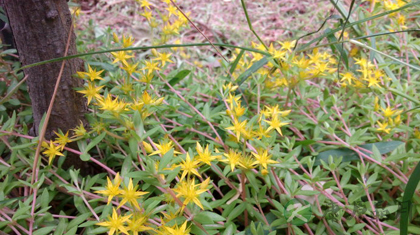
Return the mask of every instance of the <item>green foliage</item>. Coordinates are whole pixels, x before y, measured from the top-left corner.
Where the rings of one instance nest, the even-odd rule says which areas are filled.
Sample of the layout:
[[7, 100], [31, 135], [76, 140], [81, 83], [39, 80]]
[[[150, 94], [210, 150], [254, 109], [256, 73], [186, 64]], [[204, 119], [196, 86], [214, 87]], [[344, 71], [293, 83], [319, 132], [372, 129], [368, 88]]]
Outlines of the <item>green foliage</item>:
[[[400, 217], [402, 232], [417, 233], [419, 222], [420, 202], [417, 191], [420, 136], [418, 106], [419, 69], [417, 55], [420, 45], [414, 30], [418, 7], [415, 1], [364, 2], [358, 6], [330, 1], [340, 14], [327, 18], [317, 32], [296, 34], [289, 40], [268, 42], [253, 29], [248, 7], [253, 4], [241, 1], [248, 25], [257, 41], [240, 41], [238, 46], [222, 43], [182, 43], [180, 35], [193, 29], [184, 14], [177, 9], [178, 3], [170, 1], [157, 1], [152, 5], [146, 0], [140, 0], [131, 6], [131, 14], [138, 14], [150, 28], [150, 40], [142, 47], [131, 37], [108, 28], [104, 29], [90, 21], [85, 29], [78, 32], [77, 48], [85, 54], [52, 60], [56, 61], [82, 56], [86, 61], [86, 70], [74, 75], [85, 82], [84, 86], [75, 90], [89, 99], [89, 129], [81, 125], [65, 133], [57, 131], [57, 138], [43, 144], [43, 159], [35, 182], [31, 183], [34, 152], [39, 139], [27, 135], [32, 121], [23, 75], [5, 67], [1, 72], [7, 74], [9, 86], [0, 81], [1, 144], [0, 179], [0, 230], [6, 233], [61, 234], [141, 233], [154, 234], [354, 234], [398, 234]], [[97, 168], [92, 175], [82, 177], [77, 169], [62, 170], [63, 161], [70, 151]], [[71, 149], [66, 145], [75, 141], [79, 149]], [[49, 164], [54, 157], [58, 158], [57, 165]], [[195, 47], [207, 48], [198, 53]]]

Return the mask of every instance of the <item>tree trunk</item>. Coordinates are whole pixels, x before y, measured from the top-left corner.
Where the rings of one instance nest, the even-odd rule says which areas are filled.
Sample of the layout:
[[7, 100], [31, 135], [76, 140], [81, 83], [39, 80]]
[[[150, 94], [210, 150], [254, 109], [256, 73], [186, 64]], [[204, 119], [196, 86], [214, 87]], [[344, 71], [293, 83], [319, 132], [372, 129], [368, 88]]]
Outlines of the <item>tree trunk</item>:
[[[69, 33], [71, 33], [71, 38], [68, 55], [77, 54], [75, 42], [75, 34], [70, 32], [72, 22], [71, 15], [66, 0], [4, 0], [3, 4], [12, 30], [22, 66], [42, 61], [64, 56]], [[84, 84], [81, 79], [71, 76], [77, 72], [84, 69], [82, 60], [77, 58], [66, 61], [59, 88], [49, 122], [45, 138], [50, 139], [54, 137], [54, 131], [61, 129], [64, 133], [70, 129], [75, 128], [81, 121], [85, 123], [84, 114], [87, 109], [85, 100], [82, 95], [74, 91], [73, 87], [80, 87]], [[43, 115], [47, 112], [62, 62], [56, 62], [30, 68], [23, 70], [28, 77], [27, 82], [30, 98], [31, 96], [34, 121], [34, 130], [36, 135], [40, 134], [38, 128]], [[77, 156], [70, 159], [66, 159], [66, 165], [73, 165], [78, 168], [81, 168], [82, 164], [81, 160]]]

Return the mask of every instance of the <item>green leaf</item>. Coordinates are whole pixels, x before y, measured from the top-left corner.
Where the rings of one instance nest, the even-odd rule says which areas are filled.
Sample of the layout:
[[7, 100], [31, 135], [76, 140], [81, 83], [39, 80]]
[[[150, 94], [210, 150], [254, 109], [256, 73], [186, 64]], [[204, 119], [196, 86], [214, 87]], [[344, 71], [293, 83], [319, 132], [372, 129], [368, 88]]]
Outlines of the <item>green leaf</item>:
[[30, 142], [31, 143], [27, 143], [19, 145], [14, 146], [10, 149], [15, 150], [24, 149], [31, 148], [31, 147], [36, 145], [38, 143], [34, 143]]
[[13, 87], [10, 91], [4, 98], [0, 100], [0, 105], [1, 105], [10, 99], [12, 96], [18, 89], [26, 80], [27, 79], [22, 79], [17, 85]]
[[161, 129], [161, 128], [158, 124], [157, 126], [148, 131], [144, 134], [142, 133], [140, 136], [142, 141], [148, 137], [152, 135], [157, 132], [157, 131]]
[[245, 51], [242, 49], [238, 55], [235, 60], [232, 64], [230, 69], [229, 71], [231, 75], [235, 70], [237, 66], [237, 65], [242, 57]]
[[143, 140], [146, 138], [141, 136], [144, 134], [144, 126], [143, 121], [141, 117], [141, 115], [139, 111], [135, 111], [133, 116], [133, 120], [134, 124], [135, 132], [140, 139]]
[[234, 224], [230, 223], [229, 225], [225, 230], [223, 234], [224, 235], [233, 235], [236, 231]]
[[[411, 234], [420, 234], [420, 227], [416, 226], [410, 226], [409, 225], [408, 230]], [[402, 234], [401, 232], [400, 234]]]
[[5, 220], [7, 221], [0, 221], [0, 229], [2, 229], [6, 226], [11, 223], [14, 223], [11, 221]]
[[16, 211], [13, 215], [12, 220], [14, 221], [18, 220], [16, 219], [22, 215], [29, 215], [31, 210], [31, 206], [30, 205], [26, 205], [20, 202], [19, 203], [19, 209], [17, 210]]
[[84, 153], [86, 153], [91, 149], [97, 145], [106, 135], [106, 132], [101, 133], [99, 136], [98, 136], [93, 139], [88, 145], [84, 151]]
[[238, 86], [241, 86], [245, 81], [245, 80], [258, 70], [265, 65], [268, 61], [267, 57], [264, 57], [264, 58], [256, 62], [248, 69], [237, 78], [238, 82]]
[[46, 227], [36, 230], [34, 233], [33, 231], [33, 235], [45, 235], [51, 232], [56, 226], [48, 226], [50, 227]]
[[0, 54], [0, 55], [11, 54], [16, 54], [17, 52], [17, 50], [15, 49], [9, 49], [2, 51]]
[[256, 174], [251, 171], [246, 171], [245, 174], [251, 185], [257, 192], [259, 191], [259, 187], [258, 180], [256, 178]]
[[64, 234], [69, 235], [75, 235], [77, 231], [78, 227], [74, 227], [72, 228], [71, 228]]
[[124, 176], [129, 172], [130, 172], [130, 171], [132, 167], [132, 160], [130, 156], [126, 156], [122, 165], [121, 171], [121, 175]]
[[130, 178], [137, 179], [142, 180], [140, 179], [146, 178], [150, 176], [150, 173], [145, 171], [137, 171], [133, 172], [130, 172], [125, 175]]
[[78, 228], [77, 227], [78, 225], [87, 220], [87, 218], [88, 218], [93, 214], [90, 212], [88, 212], [80, 215], [76, 218], [71, 220], [68, 225], [67, 227], [70, 229], [74, 227]]
[[207, 223], [209, 223], [225, 221], [226, 219], [222, 216], [216, 213], [207, 211], [203, 211], [194, 217], [196, 219], [198, 218]]
[[[330, 155], [334, 158], [338, 158], [342, 156], [343, 157], [342, 162], [355, 161], [360, 160], [360, 159], [357, 153], [350, 149], [346, 148], [337, 148], [339, 149], [329, 150], [322, 152], [316, 157], [316, 162], [315, 160], [314, 166], [317, 166], [321, 164], [321, 161], [328, 163], [328, 159]], [[361, 145], [358, 147], [360, 147], [369, 151], [372, 152], [374, 146], [378, 149], [380, 154], [385, 154], [390, 152], [397, 148], [399, 146], [403, 144], [404, 144], [404, 142], [398, 141], [391, 141], [387, 142], [380, 142]], [[362, 153], [363, 151], [366, 155], [371, 156], [371, 154], [370, 154], [366, 151], [361, 150]]]
[[90, 154], [86, 153], [82, 153], [80, 156], [80, 159], [83, 161], [89, 161], [91, 157]]
[[[67, 226], [67, 219], [65, 218], [60, 218], [59, 221], [60, 221], [54, 233], [54, 235], [60, 235], [64, 234], [64, 232]], [[64, 213], [61, 214], [65, 215]]]
[[354, 233], [354, 232], [362, 230], [362, 228], [363, 228], [367, 225], [364, 223], [358, 223], [360, 224], [356, 224], [352, 226], [346, 231], [349, 233]]
[[7, 102], [10, 104], [14, 106], [17, 106], [21, 104], [19, 100], [17, 99], [11, 99]]
[[314, 140], [306, 140], [302, 141], [299, 141], [295, 143], [295, 147], [300, 146], [298, 145], [306, 146], [316, 143], [316, 141]]
[[40, 198], [41, 204], [41, 208], [45, 208], [48, 207], [49, 201], [50, 203], [49, 196], [49, 192], [46, 188], [45, 191], [44, 189]]
[[337, 44], [334, 42], [337, 42], [338, 41], [334, 34], [328, 34], [328, 33], [332, 31], [329, 28], [325, 30], [326, 35], [327, 34], [327, 38], [330, 43], [332, 43], [334, 44], [329, 45], [334, 53], [336, 50], [340, 53], [340, 57], [342, 60], [347, 70], [349, 68], [348, 59], [348, 55], [346, 51], [344, 50], [343, 45], [344, 44]]
[[[12, 117], [8, 119], [7, 120], [3, 125], [1, 128], [1, 130], [6, 131], [13, 131], [14, 125], [15, 127], [16, 117], [16, 113], [17, 112], [13, 111]], [[13, 147], [12, 148], [13, 150]]]
[[166, 175], [166, 181], [168, 184], [172, 182], [179, 173], [181, 169], [181, 167], [179, 166], [175, 168], [176, 169], [171, 170], [169, 174]]
[[236, 218], [244, 211], [246, 207], [246, 203], [241, 203], [237, 205], [236, 206], [229, 214], [227, 218], [228, 221], [230, 221]]
[[406, 98], [406, 99], [411, 101], [417, 105], [420, 105], [420, 101], [416, 98], [410, 96], [398, 90], [393, 88], [389, 88], [389, 92], [390, 91], [395, 94], [400, 96]]
[[[183, 79], [190, 74], [191, 70], [184, 69], [186, 70], [182, 70], [176, 74], [173, 78], [170, 79], [168, 83], [172, 86], [176, 85], [178, 83]], [[164, 89], [168, 89], [170, 88], [166, 85], [165, 85]]]
[[174, 149], [173, 148], [166, 153], [165, 154], [162, 158], [162, 160], [160, 161], [158, 170], [161, 171], [165, 168], [167, 168], [169, 163], [170, 163], [173, 158], [174, 153]]
[[409, 218], [411, 206], [411, 201], [413, 197], [417, 187], [420, 181], [420, 164], [419, 162], [410, 177], [407, 183], [407, 185], [404, 192], [403, 199], [401, 205], [401, 211], [400, 230], [400, 234], [403, 235], [407, 235], [409, 231], [413, 233], [417, 233], [409, 230], [412, 226], [408, 227], [409, 222]]
[[138, 141], [134, 138], [130, 138], [129, 141], [130, 154], [134, 159], [137, 155], [138, 147]]
[[95, 221], [88, 221], [86, 222], [85, 222], [79, 225], [79, 227], [89, 227], [94, 225], [99, 222]]
[[98, 67], [100, 67], [105, 70], [108, 71], [112, 72], [116, 70], [117, 68], [117, 67], [108, 63], [98, 62], [89, 61], [88, 64], [91, 65]]

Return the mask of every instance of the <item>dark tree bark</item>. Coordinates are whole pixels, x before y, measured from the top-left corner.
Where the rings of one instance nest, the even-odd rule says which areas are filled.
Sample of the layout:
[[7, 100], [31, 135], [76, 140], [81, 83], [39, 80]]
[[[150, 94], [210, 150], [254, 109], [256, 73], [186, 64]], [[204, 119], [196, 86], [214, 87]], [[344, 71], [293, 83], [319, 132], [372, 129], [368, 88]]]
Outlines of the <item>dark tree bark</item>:
[[[72, 22], [71, 15], [66, 0], [4, 0], [3, 5], [7, 14], [21, 62], [23, 66], [46, 60], [64, 56], [69, 33], [71, 33], [71, 38], [68, 55], [77, 54], [75, 42], [75, 34], [70, 32]], [[87, 109], [85, 100], [82, 95], [74, 91], [73, 87], [80, 87], [84, 84], [81, 79], [71, 76], [77, 72], [84, 70], [82, 60], [77, 58], [66, 61], [59, 88], [49, 122], [45, 138], [50, 139], [54, 137], [53, 131], [60, 129], [65, 133], [68, 130], [76, 127], [81, 121], [85, 122], [84, 115]], [[62, 62], [56, 62], [30, 68], [24, 70], [24, 74], [28, 75], [27, 83], [32, 103], [34, 122], [35, 134], [39, 135], [38, 127], [42, 117], [47, 112]], [[73, 165], [78, 168], [82, 167], [80, 159], [76, 156], [71, 159], [66, 159], [66, 165]]]

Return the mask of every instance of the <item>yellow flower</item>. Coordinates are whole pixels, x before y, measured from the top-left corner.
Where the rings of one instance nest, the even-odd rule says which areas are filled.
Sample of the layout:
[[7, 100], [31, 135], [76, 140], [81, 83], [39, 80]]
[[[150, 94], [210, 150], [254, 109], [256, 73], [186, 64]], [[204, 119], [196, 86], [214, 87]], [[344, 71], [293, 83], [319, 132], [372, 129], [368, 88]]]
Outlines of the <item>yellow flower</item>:
[[254, 160], [251, 156], [247, 154], [245, 157], [241, 157], [240, 160], [240, 162], [239, 167], [244, 169], [247, 170], [252, 169], [256, 167], [254, 164]]
[[202, 163], [204, 163], [208, 165], [211, 165], [211, 161], [217, 160], [219, 158], [216, 156], [211, 156], [211, 152], [209, 151], [209, 147], [207, 144], [205, 150], [197, 141], [196, 146], [197, 144], [196, 149], [199, 156], [198, 160]]
[[60, 146], [61, 150], [62, 151], [67, 143], [70, 143], [71, 141], [68, 136], [69, 132], [67, 130], [67, 133], [65, 135], [61, 133], [58, 133], [54, 131], [54, 132], [57, 136], [58, 138], [55, 139], [54, 143], [56, 143]]
[[401, 119], [401, 115], [399, 115], [401, 114], [397, 115], [397, 117], [395, 117], [393, 121], [395, 126], [399, 126], [401, 124], [402, 120]]
[[258, 129], [257, 130], [253, 132], [254, 136], [258, 138], [256, 139], [262, 139], [264, 137], [268, 138], [270, 137], [269, 133], [265, 130], [263, 126], [260, 124]]
[[182, 181], [185, 177], [185, 176], [193, 174], [199, 177], [201, 177], [201, 176], [197, 170], [198, 166], [200, 162], [196, 160], [191, 161], [191, 159], [189, 155], [189, 153], [187, 153], [186, 156], [186, 160], [180, 160], [183, 162], [175, 166], [176, 167], [180, 166], [182, 171], [182, 174], [180, 180]]
[[149, 21], [151, 21], [152, 17], [152, 12], [150, 11], [145, 10], [144, 13], [140, 14], [143, 16]]
[[273, 51], [272, 52], [272, 57], [275, 59], [281, 59], [281, 60], [285, 59], [286, 51], [280, 50], [275, 50]]
[[150, 6], [151, 4], [146, 0], [136, 0], [141, 4], [140, 7], [144, 7], [150, 10]]
[[103, 194], [107, 196], [108, 196], [108, 205], [112, 200], [112, 198], [121, 194], [122, 192], [119, 187], [121, 182], [121, 179], [118, 172], [115, 177], [114, 179], [114, 183], [112, 183], [108, 176], [107, 179], [107, 183], [106, 190], [103, 190], [95, 191], [95, 193]]
[[414, 133], [413, 134], [415, 138], [420, 139], [420, 133], [419, 129], [415, 128], [417, 129], [414, 129]]
[[92, 130], [98, 133], [99, 134], [106, 128], [106, 124], [101, 121], [95, 121], [92, 125]]
[[[162, 156], [164, 155], [172, 149], [173, 149], [173, 142], [171, 141], [165, 141], [163, 142], [159, 141], [160, 144], [153, 144], [159, 149], [153, 152], [148, 156], [151, 156], [157, 154], [161, 154]], [[175, 151], [174, 150], [174, 155], [177, 154], [178, 154], [181, 152]]]
[[75, 7], [77, 8], [70, 8], [71, 14], [73, 14], [77, 17], [79, 17], [81, 10], [81, 8], [79, 7]]
[[341, 77], [341, 82], [347, 81], [348, 85], [351, 85], [353, 80], [355, 80], [355, 79], [354, 75], [350, 72], [345, 72], [347, 73], [341, 74], [342, 78]]
[[243, 115], [244, 114], [246, 109], [240, 105], [240, 103], [235, 107], [233, 109], [233, 116], [237, 118]]
[[145, 82], [144, 83], [150, 84], [154, 76], [152, 75], [154, 74], [146, 74], [146, 75], [142, 73], [141, 76], [142, 77], [138, 80], [141, 82]]
[[163, 101], [163, 97], [162, 97], [157, 100], [153, 99], [148, 93], [149, 92], [145, 91], [142, 96], [141, 99], [140, 103], [142, 103], [144, 105], [158, 105]]
[[169, 23], [165, 25], [162, 30], [162, 34], [165, 35], [172, 35], [179, 34], [178, 29], [174, 27], [176, 25], [172, 25]]
[[175, 6], [171, 5], [169, 6], [166, 8], [165, 8], [168, 12], [169, 17], [172, 15], [177, 15], [177, 8]]
[[84, 136], [87, 132], [82, 121], [80, 121], [80, 125], [73, 129], [72, 129], [74, 133], [75, 138], [76, 137], [80, 136]]
[[260, 50], [261, 51], [265, 51], [266, 50], [264, 45], [259, 43], [258, 44], [254, 42], [251, 42], [253, 48], [254, 47], [256, 49]]
[[241, 133], [242, 133], [246, 132], [245, 127], [247, 123], [247, 120], [242, 121], [244, 122], [239, 123], [239, 121], [235, 118], [232, 126], [225, 128], [225, 129], [234, 131], [237, 138], [237, 141], [239, 141]]
[[312, 64], [316, 64], [321, 62], [320, 53], [317, 53], [319, 52], [315, 49], [312, 54], [308, 55], [310, 59], [309, 58], [309, 63]]
[[92, 69], [89, 64], [88, 67], [88, 72], [78, 72], [76, 73], [80, 76], [78, 77], [85, 78], [87, 76], [91, 81], [98, 80], [102, 80], [104, 79], [100, 77], [100, 74], [105, 70], [97, 71], [95, 70], [97, 69]]
[[294, 61], [293, 59], [293, 63], [297, 65], [299, 68], [303, 69], [307, 69], [309, 66], [309, 60], [307, 59], [303, 56], [302, 55], [298, 61], [298, 57], [295, 57]]
[[149, 192], [146, 192], [136, 191], [138, 186], [137, 184], [136, 187], [133, 187], [132, 179], [130, 177], [128, 187], [124, 187], [124, 188], [125, 189], [121, 190], [121, 194], [122, 198], [123, 198], [118, 207], [119, 208], [125, 204], [127, 202], [128, 202], [133, 206], [140, 210], [139, 204], [137, 201], [138, 198], [143, 195], [147, 194]]
[[156, 63], [158, 62], [154, 63], [150, 61], [146, 61], [145, 64], [145, 68], [142, 68], [142, 70], [143, 70], [147, 69], [148, 71], [147, 75], [148, 73], [148, 75], [152, 73], [156, 70], [160, 70], [159, 66], [158, 68], [158, 63]]
[[256, 153], [252, 152], [252, 154], [257, 160], [252, 163], [253, 165], [257, 165], [257, 164], [261, 165], [264, 169], [267, 169], [268, 168], [268, 164], [274, 164], [279, 162], [270, 159], [271, 157], [271, 155], [269, 155], [267, 150], [261, 151], [261, 150]]
[[161, 61], [161, 65], [162, 67], [165, 66], [166, 62], [173, 63], [175, 63], [171, 60], [170, 59], [171, 53], [161, 53], [157, 52], [157, 54], [158, 58], [153, 59], [156, 60], [157, 60]]
[[390, 133], [391, 128], [387, 128], [388, 124], [387, 122], [382, 123], [378, 121], [377, 122], [379, 126], [380, 127], [376, 129], [379, 131], [382, 131], [388, 134]]
[[187, 221], [185, 221], [180, 227], [177, 225], [173, 225], [175, 226], [169, 227], [165, 226], [164, 230], [166, 230], [166, 232], [164, 233], [160, 233], [163, 235], [163, 234], [180, 235], [189, 235], [190, 228], [187, 228]]
[[124, 69], [131, 77], [131, 74], [139, 72], [135, 69], [137, 69], [139, 62], [135, 64], [125, 63], [123, 67], [120, 68]]
[[131, 46], [133, 43], [133, 38], [131, 36], [125, 37], [127, 36], [123, 35], [123, 39], [122, 40], [123, 44], [123, 48], [127, 48]]
[[290, 52], [291, 52], [296, 43], [295, 39], [294, 41], [288, 41], [282, 42], [278, 41], [278, 42], [282, 47], [282, 49], [286, 50]]
[[61, 146], [55, 146], [53, 142], [51, 140], [48, 146], [47, 144], [47, 148], [43, 153], [43, 154], [48, 156], [49, 158], [49, 164], [51, 164], [56, 155], [61, 156], [65, 156], [60, 152]]
[[375, 97], [374, 102], [374, 111], [378, 111], [380, 106], [379, 105], [379, 99], [376, 95]]
[[283, 136], [280, 128], [283, 126], [288, 125], [288, 123], [282, 122], [279, 120], [277, 116], [275, 116], [270, 120], [272, 121], [263, 120], [266, 122], [271, 126], [267, 129], [267, 133], [268, 132], [273, 129], [277, 130], [278, 133], [282, 136]]
[[87, 86], [84, 86], [84, 90], [76, 91], [79, 93], [84, 94], [84, 98], [85, 96], [88, 100], [88, 106], [93, 98], [98, 99], [102, 98], [101, 97], [99, 93], [100, 91], [104, 86], [102, 86], [96, 87], [94, 83], [93, 82], [89, 82]]
[[387, 108], [385, 109], [381, 108], [382, 112], [383, 112], [383, 116], [386, 118], [392, 117], [393, 115], [398, 114], [401, 112], [397, 110], [394, 110], [394, 111], [389, 107], [391, 106], [387, 106]]
[[148, 143], [144, 141], [142, 142], [147, 153], [152, 153], [153, 151], [153, 150], [152, 146]]
[[127, 51], [119, 51], [117, 52], [111, 52], [111, 53], [115, 58], [113, 62], [112, 62], [113, 64], [119, 62], [119, 61], [123, 63], [123, 64], [127, 64], [127, 61], [126, 60], [135, 56], [131, 55], [129, 55]]
[[403, 28], [407, 27], [405, 25], [406, 20], [405, 16], [401, 15], [400, 15], [397, 20], [398, 24]]
[[242, 165], [241, 160], [241, 154], [233, 150], [229, 150], [229, 153], [224, 153], [224, 157], [225, 155], [226, 159], [219, 160], [222, 162], [228, 163], [230, 166], [232, 172], [234, 171], [236, 166], [241, 166], [246, 167]]
[[120, 40], [119, 39], [116, 33], [114, 31], [113, 36], [113, 40], [115, 43], [119, 43]]
[[374, 76], [369, 75], [367, 80], [368, 82], [368, 87], [375, 86], [376, 86], [380, 87], [379, 83], [380, 81]]
[[[272, 117], [278, 116], [279, 113], [281, 115], [281, 117], [285, 117], [289, 115], [291, 111], [292, 110], [280, 111], [280, 110], [278, 105], [276, 105], [272, 107], [266, 106], [265, 107], [268, 112], [270, 112], [270, 116]], [[265, 116], [268, 117], [269, 117], [269, 116]]]
[[112, 99], [112, 97], [109, 93], [106, 98], [98, 100], [99, 104], [101, 110], [107, 110], [113, 112], [118, 115], [120, 112], [124, 110], [126, 105], [124, 102], [120, 102], [118, 99], [118, 97], [114, 99]]
[[[234, 104], [238, 104], [241, 102], [239, 102], [241, 98], [240, 96], [235, 96], [230, 93], [229, 93], [228, 97], [226, 101], [230, 104], [230, 107], [233, 107]], [[224, 85], [223, 88], [228, 90], [230, 91], [234, 91], [236, 90], [238, 86], [232, 86], [232, 84], [230, 83], [225, 87]]]
[[189, 204], [188, 203], [192, 202], [197, 205], [202, 209], [204, 210], [203, 206], [198, 198], [200, 194], [204, 193], [208, 189], [196, 189], [197, 187], [200, 188], [200, 184], [196, 185], [195, 183], [195, 179], [186, 179], [188, 180], [181, 181], [179, 182], [174, 190], [177, 194], [176, 197], [180, 198], [180, 197], [184, 198], [183, 207], [184, 207]]
[[135, 234], [138, 235], [139, 232], [143, 232], [149, 230], [153, 230], [153, 228], [146, 226], [148, 225], [148, 221], [149, 217], [144, 214], [138, 212], [134, 214], [134, 218], [128, 220], [128, 230], [132, 232], [133, 235]]
[[104, 222], [97, 223], [96, 225], [107, 227], [109, 227], [109, 235], [113, 235], [115, 231], [118, 235], [119, 231], [120, 231], [127, 235], [129, 234], [126, 227], [125, 228], [124, 223], [128, 221], [131, 216], [132, 215], [124, 216], [119, 216], [116, 211], [114, 207], [112, 217], [108, 216], [108, 221]]

